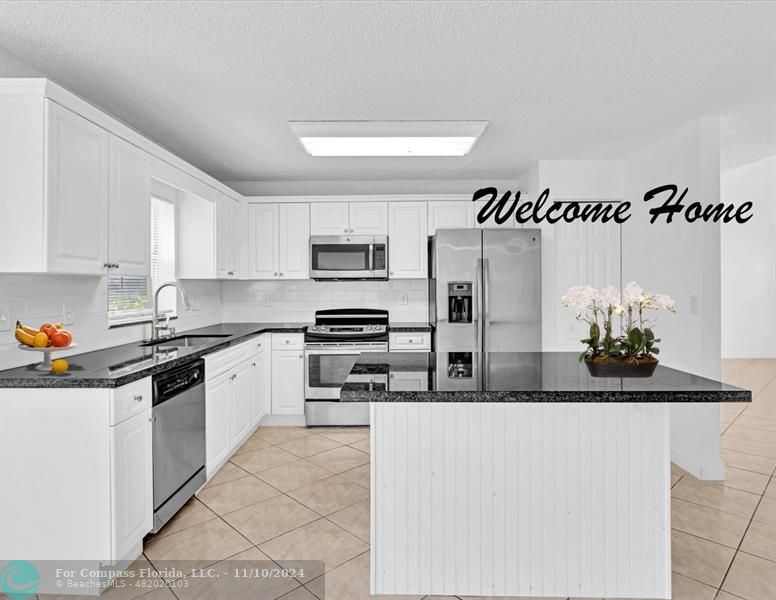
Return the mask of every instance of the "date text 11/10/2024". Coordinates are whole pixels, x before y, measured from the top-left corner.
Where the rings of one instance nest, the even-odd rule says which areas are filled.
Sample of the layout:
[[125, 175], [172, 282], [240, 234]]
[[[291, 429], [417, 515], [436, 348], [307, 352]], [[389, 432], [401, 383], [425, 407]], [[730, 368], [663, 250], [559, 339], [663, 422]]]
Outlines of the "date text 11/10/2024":
[[[492, 218], [497, 224], [502, 224], [511, 218], [522, 224], [530, 222], [539, 224], [544, 221], [553, 224], [562, 220], [569, 223], [577, 220], [606, 223], [611, 220], [617, 223], [623, 223], [630, 218], [629, 210], [632, 204], [628, 201], [610, 202], [554, 201], [545, 209], [551, 191], [547, 187], [539, 196], [536, 202], [520, 200], [521, 192], [517, 191], [512, 199], [512, 192], [508, 191], [499, 198], [496, 187], [486, 187], [475, 192], [472, 201], [485, 200], [485, 204], [477, 213], [477, 220], [481, 225]], [[654, 199], [663, 200], [662, 204], [649, 209], [650, 224], [654, 224], [660, 217], [665, 217], [665, 223], [672, 223], [674, 215], [684, 213], [684, 219], [690, 223], [701, 221], [746, 223], [752, 216], [752, 202], [747, 201], [737, 206], [723, 203], [702, 205], [698, 202], [682, 203], [689, 191], [686, 187], [677, 197], [678, 187], [672, 184], [666, 184], [652, 189], [644, 194], [644, 201], [648, 202]]]

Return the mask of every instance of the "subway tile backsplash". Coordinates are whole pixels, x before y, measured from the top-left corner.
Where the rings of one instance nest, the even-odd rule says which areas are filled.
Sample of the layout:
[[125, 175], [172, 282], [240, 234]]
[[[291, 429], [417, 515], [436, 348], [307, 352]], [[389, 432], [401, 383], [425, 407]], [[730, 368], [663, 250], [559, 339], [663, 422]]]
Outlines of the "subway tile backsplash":
[[389, 310], [392, 322], [427, 322], [427, 280], [410, 280], [333, 282], [327, 281], [297, 280], [293, 281], [224, 281], [222, 293], [224, 316], [224, 321], [313, 321], [315, 310], [331, 308], [377, 308]]

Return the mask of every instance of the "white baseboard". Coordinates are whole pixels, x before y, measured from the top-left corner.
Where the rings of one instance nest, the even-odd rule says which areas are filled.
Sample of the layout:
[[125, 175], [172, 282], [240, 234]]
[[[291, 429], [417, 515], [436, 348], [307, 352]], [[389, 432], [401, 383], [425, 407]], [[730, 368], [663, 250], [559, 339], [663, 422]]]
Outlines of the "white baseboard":
[[671, 449], [671, 462], [701, 480], [716, 481], [723, 481], [725, 478], [725, 466], [720, 459], [710, 459], [700, 460], [685, 453], [675, 447]]
[[305, 426], [306, 424], [304, 415], [265, 415], [262, 419], [259, 425], [260, 427], [265, 426]]

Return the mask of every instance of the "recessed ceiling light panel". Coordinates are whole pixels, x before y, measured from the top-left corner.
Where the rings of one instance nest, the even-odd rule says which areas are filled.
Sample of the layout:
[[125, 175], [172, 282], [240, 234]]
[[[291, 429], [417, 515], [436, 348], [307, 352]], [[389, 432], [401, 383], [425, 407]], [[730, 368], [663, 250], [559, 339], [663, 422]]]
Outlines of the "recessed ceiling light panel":
[[289, 121], [290, 127], [310, 155], [324, 157], [362, 157], [465, 156], [488, 125], [488, 121]]

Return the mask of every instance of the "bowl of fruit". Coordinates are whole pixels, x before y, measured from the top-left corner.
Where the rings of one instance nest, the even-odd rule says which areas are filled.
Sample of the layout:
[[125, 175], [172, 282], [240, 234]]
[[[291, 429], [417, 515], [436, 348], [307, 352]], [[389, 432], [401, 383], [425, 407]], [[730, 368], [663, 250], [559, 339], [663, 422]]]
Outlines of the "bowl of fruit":
[[62, 323], [53, 324], [45, 323], [38, 328], [28, 327], [17, 320], [15, 334], [19, 349], [27, 351], [43, 352], [43, 362], [35, 366], [35, 369], [43, 371], [52, 371], [51, 352], [68, 350], [76, 346], [74, 342], [72, 333], [65, 329]]

